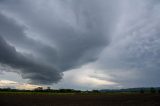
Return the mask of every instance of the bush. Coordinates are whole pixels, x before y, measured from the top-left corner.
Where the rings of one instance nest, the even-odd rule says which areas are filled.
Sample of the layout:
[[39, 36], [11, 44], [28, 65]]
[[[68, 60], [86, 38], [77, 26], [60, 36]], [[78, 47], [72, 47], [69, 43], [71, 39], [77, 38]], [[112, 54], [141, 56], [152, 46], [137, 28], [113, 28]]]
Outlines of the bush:
[[156, 92], [155, 88], [150, 88], [150, 92], [152, 93], [156, 93]]
[[99, 93], [99, 91], [97, 90], [92, 90], [92, 93]]
[[141, 88], [140, 93], [144, 93], [144, 89], [142, 89]]

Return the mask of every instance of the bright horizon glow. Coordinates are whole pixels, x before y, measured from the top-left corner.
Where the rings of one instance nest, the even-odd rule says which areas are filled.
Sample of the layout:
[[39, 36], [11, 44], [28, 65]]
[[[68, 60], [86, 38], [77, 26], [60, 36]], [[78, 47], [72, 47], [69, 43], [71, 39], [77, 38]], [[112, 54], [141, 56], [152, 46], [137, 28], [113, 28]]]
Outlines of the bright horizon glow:
[[[24, 90], [22, 89], [29, 90], [33, 90], [38, 87], [42, 87], [38, 85], [34, 85], [25, 83], [19, 83], [14, 81], [6, 80], [0, 80], [0, 88], [10, 88], [15, 89], [13, 88], [18, 89]], [[44, 87], [43, 85], [44, 89], [45, 87], [45, 86]]]

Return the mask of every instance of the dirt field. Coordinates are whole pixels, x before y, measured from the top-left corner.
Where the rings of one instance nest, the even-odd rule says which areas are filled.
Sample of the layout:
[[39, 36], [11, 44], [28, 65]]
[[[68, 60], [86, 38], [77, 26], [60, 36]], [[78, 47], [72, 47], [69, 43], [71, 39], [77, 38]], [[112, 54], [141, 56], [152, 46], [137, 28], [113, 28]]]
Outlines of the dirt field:
[[36, 94], [0, 94], [0, 106], [160, 106], [160, 94], [82, 94], [72, 94], [54, 95]]

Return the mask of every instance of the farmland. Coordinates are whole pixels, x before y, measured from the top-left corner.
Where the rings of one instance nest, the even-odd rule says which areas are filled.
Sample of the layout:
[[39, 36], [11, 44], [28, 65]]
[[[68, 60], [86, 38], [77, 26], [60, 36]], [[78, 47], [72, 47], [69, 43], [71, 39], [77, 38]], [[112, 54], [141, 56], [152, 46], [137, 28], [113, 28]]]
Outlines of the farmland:
[[159, 102], [160, 94], [156, 93], [152, 94], [153, 93], [147, 93], [143, 94], [139, 93], [42, 93], [24, 92], [2, 92], [0, 94], [0, 106], [160, 106], [160, 100]]

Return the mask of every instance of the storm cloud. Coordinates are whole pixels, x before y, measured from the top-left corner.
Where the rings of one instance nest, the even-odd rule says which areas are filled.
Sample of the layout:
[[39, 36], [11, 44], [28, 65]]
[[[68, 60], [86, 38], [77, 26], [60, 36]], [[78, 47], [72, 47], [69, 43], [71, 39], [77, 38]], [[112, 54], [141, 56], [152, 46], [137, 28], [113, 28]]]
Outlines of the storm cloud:
[[[17, 0], [13, 1], [2, 1], [1, 4], [2, 9], [1, 13], [0, 24], [1, 30], [0, 28], [1, 35], [11, 46], [6, 46], [10, 48], [14, 48], [13, 51], [9, 49], [10, 50], [3, 51], [5, 44], [7, 45], [7, 43], [4, 43], [1, 49], [6, 55], [0, 57], [3, 61], [5, 57], [7, 61], [2, 63], [21, 70], [22, 77], [30, 79], [33, 84], [38, 82], [44, 84], [53, 83], [59, 80], [61, 73], [67, 70], [74, 68], [79, 67], [84, 64], [96, 60], [98, 55], [103, 48], [108, 42], [106, 36], [101, 32], [103, 26], [98, 13], [99, 8], [95, 8], [96, 13], [94, 16], [92, 8], [88, 8], [89, 5], [93, 6], [96, 4], [94, 3], [84, 5], [84, 10], [80, 5], [75, 2], [76, 7], [72, 7], [69, 1], [65, 3], [69, 3], [67, 7], [63, 7], [65, 1], [56, 1], [52, 2], [50, 1], [46, 2], [45, 8], [41, 8], [41, 5], [46, 1], [37, 1], [33, 2], [29, 1], [22, 1]], [[53, 3], [57, 3], [56, 5], [62, 7], [50, 6], [50, 2]], [[69, 11], [65, 13], [66, 17], [61, 16], [64, 11]], [[12, 57], [9, 57], [9, 54], [7, 55], [8, 52], [12, 54]], [[17, 58], [17, 55], [24, 55]], [[77, 8], [76, 11], [72, 8]], [[78, 25], [80, 27], [74, 27]], [[11, 60], [15, 60], [12, 63]], [[79, 12], [79, 14], [75, 13]]]
[[[28, 58], [24, 56], [20, 53], [17, 52], [16, 49], [8, 44], [7, 43], [1, 36], [0, 38], [0, 51], [1, 49], [0, 56], [0, 62], [5, 65], [11, 66], [12, 68], [19, 69], [19, 71], [22, 75], [22, 77], [26, 79], [30, 79], [30, 83], [43, 84], [49, 84], [53, 82], [57, 82], [61, 77], [60, 73], [55, 69], [53, 67], [45, 65], [40, 62], [37, 62], [32, 59], [34, 58]], [[17, 73], [19, 72], [17, 71], [16, 71]]]
[[[14, 72], [19, 73], [25, 79], [29, 79], [30, 83], [39, 84], [51, 84], [60, 81], [63, 77], [63, 73], [67, 73], [69, 70], [69, 76], [66, 80], [71, 81], [70, 77], [78, 78], [80, 72], [84, 77], [92, 76], [92, 78], [87, 78], [93, 83], [103, 81], [103, 85], [107, 82], [118, 85], [114, 86], [134, 87], [139, 86], [159, 86], [160, 64], [160, 14], [159, 16], [160, 8], [160, 2], [157, 0], [133, 0], [135, 1], [127, 0], [53, 0], [1, 0], [0, 5], [0, 64], [11, 67], [10, 71], [14, 68]], [[85, 73], [86, 67], [89, 63], [89, 70], [93, 70], [98, 74], [89, 75], [95, 73], [92, 71], [86, 72], [88, 76]], [[103, 73], [103, 78], [100, 78], [98, 73]], [[71, 84], [69, 86], [75, 86], [77, 85]], [[104, 77], [108, 75], [108, 79]], [[94, 78], [94, 82], [90, 80]], [[79, 88], [82, 85], [78, 85]]]

